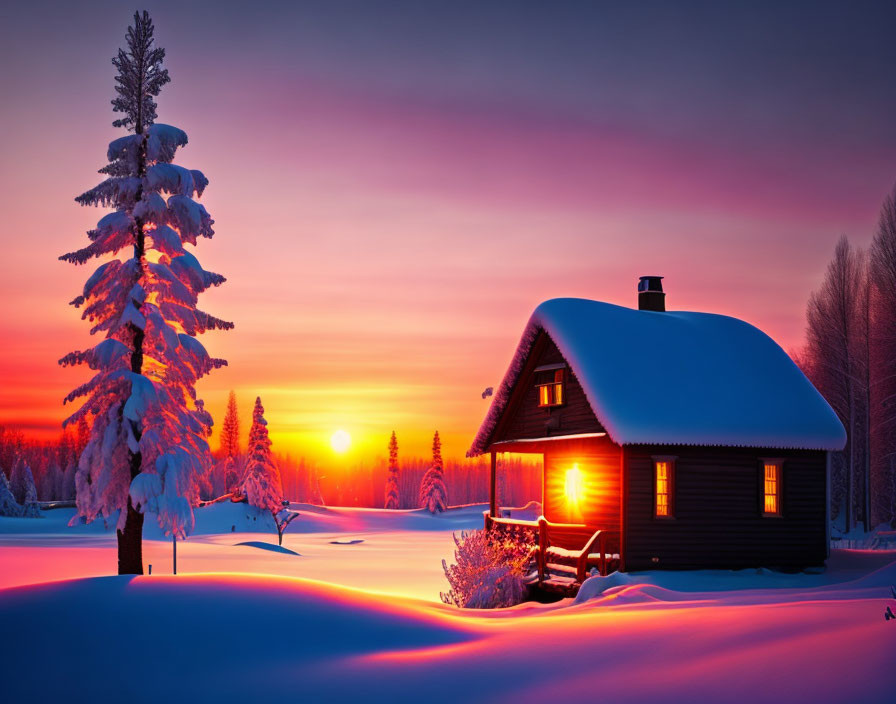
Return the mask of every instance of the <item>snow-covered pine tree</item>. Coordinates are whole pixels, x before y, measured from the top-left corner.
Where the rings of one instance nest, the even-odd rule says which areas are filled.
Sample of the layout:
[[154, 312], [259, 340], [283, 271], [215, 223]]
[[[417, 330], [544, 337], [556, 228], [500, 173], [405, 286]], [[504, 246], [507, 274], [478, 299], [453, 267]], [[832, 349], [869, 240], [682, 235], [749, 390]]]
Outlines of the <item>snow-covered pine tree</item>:
[[42, 486], [42, 496], [43, 500], [53, 501], [61, 499], [63, 479], [63, 474], [58, 462], [54, 459], [51, 464], [49, 469], [44, 478]]
[[220, 480], [223, 484], [224, 492], [233, 492], [238, 490], [242, 475], [240, 464], [240, 441], [239, 434], [240, 426], [237, 402], [235, 392], [231, 390], [228, 399], [228, 403], [222, 426], [220, 446], [223, 457], [221, 462], [217, 465], [216, 469], [221, 475]]
[[444, 480], [440, 438], [437, 430], [434, 435], [432, 449], [433, 455], [432, 464], [422, 478], [420, 493], [420, 506], [427, 509], [432, 513], [442, 512], [446, 510], [448, 503], [447, 489]]
[[309, 502], [318, 506], [326, 506], [320, 485], [321, 477], [316, 467], [312, 467], [310, 471], [310, 495]]
[[[212, 220], [205, 208], [194, 200], [209, 183], [202, 173], [172, 164], [177, 148], [187, 144], [187, 134], [172, 126], [156, 124], [156, 97], [170, 76], [162, 66], [165, 50], [154, 45], [153, 25], [147, 13], [138, 13], [126, 36], [127, 46], [112, 60], [117, 72], [113, 111], [123, 115], [112, 124], [133, 132], [109, 144], [108, 165], [99, 170], [109, 178], [76, 199], [80, 204], [113, 207], [88, 234], [90, 245], [60, 258], [81, 265], [96, 257], [112, 256], [90, 276], [81, 294], [71, 302], [105, 339], [91, 349], [71, 353], [59, 361], [63, 365], [87, 364], [95, 373], [93, 378], [67, 395], [66, 402], [84, 399], [80, 408], [65, 421], [81, 428], [89, 415], [90, 434], [80, 458], [76, 477], [78, 518], [117, 517], [119, 574], [142, 574], [142, 529], [144, 512], [156, 513], [164, 531], [183, 538], [195, 523], [190, 499], [195, 495], [196, 477], [208, 467], [207, 435], [212, 421], [195, 394], [195, 381], [226, 361], [211, 358], [195, 336], [210, 329], [229, 329], [233, 325], [196, 309], [198, 294], [225, 281], [222, 276], [204, 270], [185, 245], [195, 246], [199, 237], [213, 237]], [[131, 256], [118, 258], [122, 250]]]
[[222, 425], [221, 438], [221, 451], [224, 457], [235, 459], [239, 456], [240, 451], [239, 436], [239, 426], [240, 428], [238, 409], [235, 393], [232, 389], [229, 394], [227, 407]]
[[22, 508], [15, 499], [10, 488], [9, 482], [4, 471], [0, 468], [0, 516], [9, 517], [18, 517], [22, 515]]
[[79, 458], [80, 456], [86, 446], [90, 436], [90, 430], [86, 416], [82, 416], [78, 421], [77, 426], [75, 442], [75, 452]]
[[250, 505], [271, 513], [278, 533], [278, 544], [282, 545], [283, 535], [288, 525], [299, 516], [298, 512], [291, 511], [283, 506], [283, 492], [280, 473], [273, 456], [263, 407], [259, 396], [255, 403], [249, 437], [248, 452], [244, 478], [242, 482], [241, 489]]
[[37, 489], [30, 471], [26, 476], [26, 489], [25, 498], [23, 504], [22, 513], [23, 517], [30, 518], [38, 518], [41, 516], [38, 504]]
[[236, 459], [228, 457], [223, 462], [221, 471], [223, 478], [223, 487], [224, 493], [233, 493], [239, 491], [240, 483], [240, 472], [238, 468]]
[[396, 510], [400, 508], [399, 476], [398, 455], [398, 445], [395, 431], [393, 431], [389, 443], [389, 463], [385, 491], [385, 499], [384, 508]]
[[77, 472], [77, 463], [73, 462], [67, 466], [63, 474], [61, 494], [59, 499], [67, 501], [71, 501], [76, 499], [75, 477]]
[[274, 461], [263, 407], [259, 396], [256, 400], [253, 412], [253, 421], [250, 429], [246, 470], [241, 489], [251, 505], [276, 515], [282, 508], [282, 487], [279, 471]]
[[15, 499], [18, 504], [24, 504], [28, 486], [35, 484], [32, 471], [30, 467], [23, 457], [17, 457], [10, 479], [10, 488]]

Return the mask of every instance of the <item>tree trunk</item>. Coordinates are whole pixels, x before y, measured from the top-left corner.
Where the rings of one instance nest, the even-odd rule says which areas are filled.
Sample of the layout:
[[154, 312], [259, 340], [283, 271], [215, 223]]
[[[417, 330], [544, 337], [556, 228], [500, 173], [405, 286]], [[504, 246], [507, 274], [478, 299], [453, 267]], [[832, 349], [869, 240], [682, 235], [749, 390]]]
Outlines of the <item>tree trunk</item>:
[[[145, 516], [134, 508], [129, 495], [127, 503], [126, 523], [124, 531], [117, 531], [118, 543], [119, 574], [143, 574], [142, 551], [142, 530]], [[132, 325], [133, 345], [131, 356], [131, 371], [136, 374], [142, 374], [144, 331]], [[143, 259], [145, 255], [145, 241], [144, 224], [141, 218], [135, 218], [136, 235], [134, 250], [134, 258], [140, 265], [141, 273], [136, 284], [142, 277]], [[141, 452], [129, 452], [130, 475], [132, 480], [140, 473], [142, 462]], [[142, 178], [146, 172], [146, 140], [144, 139], [138, 154], [138, 175]], [[139, 441], [142, 435], [142, 429], [139, 423], [131, 422], [133, 436]], [[135, 134], [143, 134], [142, 116], [139, 112]], [[142, 183], [136, 193], [135, 199], [138, 203], [142, 197]]]
[[118, 574], [122, 575], [129, 574], [143, 574], [142, 547], [142, 534], [144, 515], [135, 510], [128, 498], [126, 520], [124, 530], [117, 530], [118, 548]]

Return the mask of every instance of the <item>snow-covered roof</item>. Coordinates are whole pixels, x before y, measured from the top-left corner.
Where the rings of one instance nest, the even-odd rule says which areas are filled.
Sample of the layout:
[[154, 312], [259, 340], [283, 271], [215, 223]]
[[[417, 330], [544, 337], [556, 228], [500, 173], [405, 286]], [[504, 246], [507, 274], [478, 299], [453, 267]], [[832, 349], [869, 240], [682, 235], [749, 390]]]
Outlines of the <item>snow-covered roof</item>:
[[509, 368], [468, 454], [483, 454], [540, 331], [546, 332], [558, 347], [578, 379], [595, 414], [613, 441], [620, 445], [641, 444], [701, 445], [841, 450], [847, 435], [835, 412], [780, 346], [759, 329], [739, 319], [710, 313], [642, 311], [591, 300], [565, 298], [546, 301], [535, 310], [525, 330]]

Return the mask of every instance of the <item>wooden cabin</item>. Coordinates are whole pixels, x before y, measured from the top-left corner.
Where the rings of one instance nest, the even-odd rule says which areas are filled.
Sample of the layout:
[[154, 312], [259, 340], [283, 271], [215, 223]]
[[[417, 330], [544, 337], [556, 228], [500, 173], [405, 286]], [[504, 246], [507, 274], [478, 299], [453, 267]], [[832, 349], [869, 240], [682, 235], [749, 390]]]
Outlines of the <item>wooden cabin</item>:
[[[566, 584], [573, 592], [589, 570], [726, 569], [761, 567], [794, 570], [823, 564], [829, 552], [829, 453], [845, 446], [845, 430], [832, 409], [788, 356], [769, 336], [739, 319], [707, 313], [666, 311], [661, 277], [641, 277], [638, 310], [583, 299], [554, 299], [541, 304], [530, 319], [513, 359], [468, 455], [491, 454], [491, 495], [486, 527], [529, 530], [538, 544], [539, 581]], [[498, 511], [494, 471], [500, 452], [540, 454], [543, 460], [542, 515], [538, 521], [519, 520]]]

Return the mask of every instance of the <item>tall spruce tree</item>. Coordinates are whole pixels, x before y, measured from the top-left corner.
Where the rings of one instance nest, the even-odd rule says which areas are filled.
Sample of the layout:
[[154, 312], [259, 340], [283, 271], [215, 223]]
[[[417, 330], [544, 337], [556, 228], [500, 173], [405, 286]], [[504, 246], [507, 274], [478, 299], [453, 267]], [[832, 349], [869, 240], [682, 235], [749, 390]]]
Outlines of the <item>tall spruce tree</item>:
[[182, 538], [192, 530], [194, 519], [190, 499], [196, 496], [196, 478], [209, 466], [207, 437], [212, 420], [195, 393], [195, 381], [226, 362], [211, 358], [195, 336], [211, 329], [229, 329], [233, 325], [196, 309], [198, 294], [225, 281], [222, 276], [204, 270], [185, 245], [195, 246], [199, 237], [213, 237], [212, 218], [197, 200], [209, 182], [202, 173], [172, 164], [177, 148], [187, 144], [187, 134], [174, 127], [156, 123], [156, 98], [169, 77], [162, 65], [165, 50], [154, 45], [154, 27], [147, 12], [137, 13], [126, 37], [126, 46], [112, 61], [117, 71], [113, 111], [123, 115], [112, 124], [133, 132], [109, 144], [103, 182], [75, 199], [81, 204], [113, 208], [88, 235], [91, 244], [60, 259], [82, 265], [96, 257], [109, 257], [88, 279], [81, 294], [71, 302], [92, 325], [90, 332], [106, 338], [91, 349], [71, 353], [59, 361], [63, 365], [86, 364], [95, 376], [66, 396], [66, 403], [82, 399], [80, 408], [65, 421], [83, 428], [83, 420], [89, 418], [90, 433], [80, 458], [76, 477], [78, 516], [88, 520], [117, 516], [119, 574], [142, 574], [142, 533], [144, 512], [155, 513], [164, 531]]
[[432, 513], [442, 512], [446, 510], [448, 503], [448, 496], [443, 473], [443, 463], [441, 453], [441, 444], [438, 430], [434, 435], [432, 449], [433, 456], [431, 465], [423, 477], [420, 490], [420, 507], [425, 508]]
[[385, 491], [385, 496], [384, 509], [400, 509], [399, 473], [398, 458], [398, 445], [395, 431], [393, 431], [389, 443], [389, 463]]

